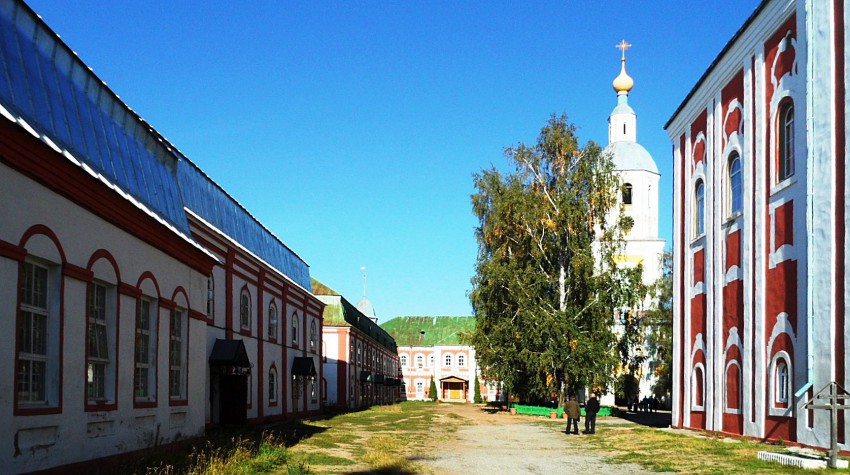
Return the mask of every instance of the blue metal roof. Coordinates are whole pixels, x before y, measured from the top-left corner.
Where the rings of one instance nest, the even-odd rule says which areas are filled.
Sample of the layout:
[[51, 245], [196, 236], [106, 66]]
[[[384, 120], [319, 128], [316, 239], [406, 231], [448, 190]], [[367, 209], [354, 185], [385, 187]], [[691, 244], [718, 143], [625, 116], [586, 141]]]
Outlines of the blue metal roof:
[[312, 291], [308, 265], [278, 238], [255, 218], [240, 204], [187, 158], [179, 161], [178, 170], [180, 186], [185, 206], [206, 221], [307, 290]]
[[188, 223], [182, 206], [176, 179], [177, 160], [150, 127], [126, 106], [25, 4], [12, 0], [0, 0], [0, 103], [13, 114], [23, 118], [35, 131], [67, 150], [77, 159], [122, 189], [179, 230], [189, 235]]
[[40, 135], [71, 153], [74, 157], [118, 187], [185, 235], [190, 235], [189, 224], [184, 207], [189, 209], [306, 289], [311, 289], [308, 265], [225, 191], [134, 112], [109, 89], [27, 5], [18, 0], [0, 0], [0, 105], [15, 116], [21, 118]]

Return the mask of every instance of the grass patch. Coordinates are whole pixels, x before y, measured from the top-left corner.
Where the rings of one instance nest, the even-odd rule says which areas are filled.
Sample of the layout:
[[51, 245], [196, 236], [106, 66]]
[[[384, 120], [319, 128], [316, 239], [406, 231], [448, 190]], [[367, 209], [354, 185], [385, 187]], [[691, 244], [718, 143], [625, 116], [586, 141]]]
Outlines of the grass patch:
[[[656, 471], [702, 474], [749, 473], [765, 473], [812, 474], [810, 471], [759, 460], [756, 455], [759, 450], [778, 450], [778, 447], [747, 440], [733, 440], [712, 436], [698, 436], [681, 434], [642, 426], [624, 426], [598, 425], [596, 435], [585, 437], [581, 440], [590, 444], [594, 451], [603, 450], [609, 453], [605, 461], [616, 463], [634, 463]], [[827, 470], [818, 473], [838, 473], [838, 470]]]

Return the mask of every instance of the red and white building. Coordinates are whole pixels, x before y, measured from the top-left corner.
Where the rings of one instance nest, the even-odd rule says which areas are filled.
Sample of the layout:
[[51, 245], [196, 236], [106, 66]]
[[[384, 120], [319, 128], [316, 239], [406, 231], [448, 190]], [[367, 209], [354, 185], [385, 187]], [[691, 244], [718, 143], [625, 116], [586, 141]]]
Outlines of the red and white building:
[[[847, 77], [846, 59], [848, 3], [843, 1], [797, 0], [764, 0], [714, 61], [666, 125], [674, 150], [674, 331], [675, 335], [673, 425], [825, 447], [829, 445], [829, 412], [802, 408], [809, 397], [833, 381], [847, 388], [848, 372], [845, 349], [848, 345], [846, 310], [850, 296], [846, 275], [847, 195]], [[840, 449], [847, 450], [848, 428], [842, 415], [838, 423]]]
[[323, 346], [322, 365], [323, 369], [322, 390], [325, 406], [351, 409], [380, 404], [391, 404], [398, 401], [400, 381], [399, 357], [396, 351], [396, 341], [376, 323], [371, 306], [365, 298], [355, 306], [337, 292], [314, 279], [312, 283], [313, 292], [320, 301], [325, 304], [323, 316]]
[[80, 463], [157, 447], [202, 434], [208, 424], [258, 422], [318, 412], [323, 304], [312, 293], [308, 265], [193, 163], [124, 103], [26, 4], [19, 0], [0, 0], [0, 280], [0, 358], [8, 362], [0, 371], [0, 422], [0, 473], [87, 471]]

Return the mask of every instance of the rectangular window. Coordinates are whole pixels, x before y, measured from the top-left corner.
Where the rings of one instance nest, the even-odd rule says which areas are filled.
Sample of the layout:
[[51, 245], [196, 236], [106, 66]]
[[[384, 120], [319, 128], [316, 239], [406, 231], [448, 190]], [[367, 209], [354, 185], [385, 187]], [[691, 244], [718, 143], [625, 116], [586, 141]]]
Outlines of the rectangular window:
[[18, 338], [19, 343], [18, 364], [18, 402], [47, 403], [47, 382], [46, 378], [48, 363], [48, 321], [49, 317], [48, 306], [48, 269], [30, 262], [25, 262], [21, 287], [21, 322]]
[[135, 362], [134, 385], [134, 397], [138, 400], [147, 400], [152, 399], [151, 386], [153, 368], [155, 368], [154, 359], [155, 350], [153, 346], [154, 342], [152, 327], [151, 308], [151, 301], [147, 299], [140, 299], [137, 304], [137, 310], [135, 330]]
[[106, 384], [107, 368], [110, 363], [107, 324], [107, 290], [105, 286], [97, 283], [91, 283], [90, 288], [89, 301], [88, 334], [87, 391], [89, 400], [102, 400], [106, 398]]
[[182, 311], [176, 309], [171, 312], [169, 331], [169, 397], [172, 399], [184, 399], [183, 387], [184, 377], [184, 361], [183, 356], [184, 350], [183, 346], [184, 338]]

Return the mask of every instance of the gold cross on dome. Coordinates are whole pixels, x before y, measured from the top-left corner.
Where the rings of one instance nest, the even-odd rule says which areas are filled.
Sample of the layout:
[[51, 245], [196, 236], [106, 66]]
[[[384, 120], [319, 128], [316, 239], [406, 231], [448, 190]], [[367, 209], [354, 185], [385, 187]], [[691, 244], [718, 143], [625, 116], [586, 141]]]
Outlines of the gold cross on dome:
[[622, 51], [622, 58], [624, 61], [625, 57], [625, 51], [631, 47], [632, 45], [628, 43], [624, 40], [621, 40], [621, 41], [618, 45], [614, 46]]

